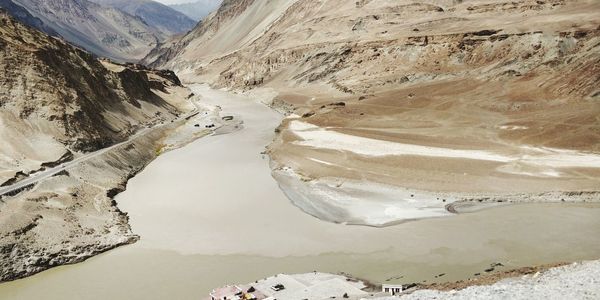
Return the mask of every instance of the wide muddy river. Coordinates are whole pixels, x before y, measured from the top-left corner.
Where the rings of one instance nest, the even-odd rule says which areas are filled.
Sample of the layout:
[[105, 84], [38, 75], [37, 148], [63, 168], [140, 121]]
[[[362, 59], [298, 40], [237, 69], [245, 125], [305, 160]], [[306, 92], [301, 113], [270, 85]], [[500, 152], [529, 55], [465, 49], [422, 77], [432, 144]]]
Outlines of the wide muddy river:
[[[267, 158], [261, 153], [274, 137], [274, 130], [282, 120], [282, 116], [265, 106], [245, 96], [210, 89], [202, 85], [192, 86], [195, 93], [203, 96], [204, 103], [223, 106], [223, 115], [231, 114], [244, 120], [244, 129], [233, 133], [205, 137], [181, 149], [163, 154], [130, 182], [127, 190], [116, 198], [122, 210], [130, 213], [132, 228], [142, 239], [136, 244], [119, 248], [79, 264], [56, 268], [25, 279], [0, 285], [0, 299], [203, 299], [212, 288], [228, 284], [249, 282], [278, 273], [306, 272], [316, 270], [335, 273], [344, 272], [379, 283], [390, 282], [402, 283], [440, 280], [444, 281], [468, 278], [497, 262], [505, 265], [503, 269], [563, 261], [600, 259], [600, 205], [550, 204], [513, 205], [445, 218], [416, 221], [385, 228], [375, 228], [332, 224], [311, 217], [290, 204], [271, 176]], [[435, 274], [447, 274], [436, 280]]]

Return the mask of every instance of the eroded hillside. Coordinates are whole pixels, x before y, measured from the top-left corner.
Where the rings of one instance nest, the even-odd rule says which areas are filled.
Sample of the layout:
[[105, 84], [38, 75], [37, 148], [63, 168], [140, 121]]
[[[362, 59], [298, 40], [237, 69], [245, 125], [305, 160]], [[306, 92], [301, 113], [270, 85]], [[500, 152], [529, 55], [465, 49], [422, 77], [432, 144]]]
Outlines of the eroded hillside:
[[143, 57], [162, 40], [166, 38], [168, 34], [158, 28], [154, 28], [139, 18], [114, 8], [97, 4], [87, 0], [4, 0], [0, 2], [0, 6], [8, 10], [14, 16], [18, 16], [23, 9], [37, 20], [29, 24], [51, 35], [59, 35], [71, 43], [82, 47], [96, 55], [122, 61], [138, 61]]
[[[134, 65], [120, 65], [95, 59], [91, 54], [15, 21], [4, 12], [0, 12], [0, 141], [0, 189], [4, 189], [32, 177], [57, 168], [63, 169], [23, 187], [0, 195], [0, 281], [16, 279], [58, 265], [80, 261], [90, 256], [123, 244], [134, 242], [137, 238], [130, 230], [126, 216], [117, 207], [113, 197], [124, 189], [126, 182], [156, 156], [163, 137], [181, 114], [193, 110], [188, 100], [189, 90], [181, 86], [178, 78], [171, 71], [157, 71]], [[93, 152], [129, 140], [135, 135], [131, 142], [105, 152]], [[167, 124], [154, 130], [149, 128], [161, 123]]]
[[184, 14], [158, 2], [150, 0], [93, 0], [91, 1], [106, 6], [114, 7], [131, 15], [141, 18], [145, 23], [169, 36], [174, 35], [182, 34], [187, 32], [195, 26], [197, 22], [188, 17]]
[[0, 99], [2, 122], [2, 140], [8, 144], [0, 150], [3, 154], [2, 165], [29, 171], [38, 167], [41, 162], [56, 160], [63, 154], [46, 151], [35, 155], [41, 142], [45, 143], [51, 149], [60, 149], [67, 147], [75, 151], [93, 151], [126, 139], [135, 131], [153, 122], [172, 118], [179, 110], [152, 92], [151, 88], [162, 89], [169, 85], [179, 85], [178, 79], [171, 73], [148, 71], [134, 66], [128, 67], [117, 66], [118, 72], [111, 71], [90, 54], [36, 31], [30, 30], [2, 14], [3, 25], [0, 29], [2, 50], [0, 57]]
[[[349, 191], [359, 192], [379, 200], [374, 211], [380, 211], [381, 218], [370, 224], [379, 225], [407, 218], [384, 209], [397, 203], [417, 203], [423, 209], [436, 208], [429, 216], [444, 215], [438, 209], [457, 212], [461, 202], [597, 201], [600, 176], [600, 21], [600, 4], [596, 1], [531, 0], [411, 1], [365, 0], [361, 1], [307, 0], [246, 1], [228, 1], [201, 26], [173, 45], [155, 51], [154, 65], [175, 69], [184, 80], [209, 82], [216, 86], [244, 90], [269, 87], [280, 93], [273, 105], [294, 114], [278, 129], [281, 133], [269, 150], [275, 163], [275, 176], [283, 187], [298, 184], [306, 186], [305, 190], [287, 192], [293, 201], [307, 212], [332, 221], [364, 223], [365, 213], [346, 208], [347, 203], [361, 203], [364, 197], [354, 198]], [[331, 206], [329, 210], [343, 210], [337, 215], [323, 215], [315, 203]], [[391, 187], [391, 192], [381, 188], [365, 188], [372, 183]], [[335, 200], [346, 199], [345, 205]]]

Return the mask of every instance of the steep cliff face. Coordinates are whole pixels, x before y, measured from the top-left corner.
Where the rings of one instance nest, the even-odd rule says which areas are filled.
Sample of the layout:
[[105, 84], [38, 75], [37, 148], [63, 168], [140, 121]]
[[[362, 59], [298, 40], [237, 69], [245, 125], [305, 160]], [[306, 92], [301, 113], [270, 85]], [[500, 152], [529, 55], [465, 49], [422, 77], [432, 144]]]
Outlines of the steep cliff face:
[[80, 46], [97, 55], [121, 61], [136, 61], [142, 58], [163, 39], [167, 36], [164, 32], [153, 28], [140, 19], [119, 10], [101, 5], [85, 0], [48, 0], [44, 1], [30, 0], [4, 0], [0, 5], [16, 16], [24, 9], [38, 21], [29, 24], [47, 33], [59, 35], [71, 43]]
[[[228, 37], [221, 40], [213, 35], [220, 33], [222, 25], [235, 21], [236, 17], [245, 12], [255, 1], [253, 0], [225, 0], [221, 5], [217, 11], [197, 25], [191, 32], [182, 37], [176, 38], [158, 46], [149, 53], [141, 62], [153, 66], [162, 66], [182, 53], [188, 46], [206, 54], [213, 51], [203, 47], [200, 48], [196, 45], [212, 40], [217, 40], [226, 43], [233, 41], [237, 41], [252, 30], [253, 24], [246, 24], [242, 30], [228, 32], [235, 34], [236, 38]], [[266, 10], [260, 13], [262, 17], [267, 17], [272, 11]], [[223, 51], [216, 51], [214, 55], [220, 55]], [[261, 21], [261, 17], [255, 19]], [[190, 46], [191, 43], [197, 46]]]
[[[155, 65], [185, 68], [189, 64], [210, 64], [220, 72], [214, 72], [212, 81], [239, 88], [252, 87], [254, 83], [268, 82], [291, 64], [296, 66], [294, 73], [283, 79], [291, 81], [291, 85], [297, 86], [309, 82], [319, 81], [328, 83], [335, 87], [361, 94], [395, 86], [386, 81], [386, 77], [396, 77], [400, 80], [411, 73], [422, 73], [427, 76], [461, 76], [485, 66], [492, 67], [501, 62], [507, 62], [503, 67], [490, 69], [490, 77], [513, 68], [530, 70], [547, 60], [557, 59], [566, 54], [584, 51], [594, 54], [589, 48], [564, 47], [574, 41], [593, 38], [595, 30], [593, 19], [596, 15], [594, 3], [587, 1], [566, 2], [562, 1], [433, 1], [427, 4], [413, 1], [360, 1], [356, 3], [333, 1], [281, 1], [266, 4], [249, 1], [226, 1], [214, 17], [182, 39], [154, 61]], [[375, 69], [364, 75], [362, 66], [375, 67], [382, 63], [387, 66], [383, 70]], [[592, 80], [588, 80], [587, 87], [579, 93], [590, 92]], [[576, 13], [582, 13], [590, 9], [581, 20], [577, 20]], [[501, 76], [509, 78], [516, 73], [511, 71]], [[562, 16], [562, 21], [555, 22], [552, 18]], [[581, 31], [573, 30], [572, 26], [582, 26]], [[345, 78], [353, 83], [343, 84]], [[446, 56], [438, 54], [444, 49]], [[351, 68], [359, 63], [362, 67]], [[522, 57], [513, 57], [518, 52]]]
[[151, 71], [133, 67], [118, 67], [119, 71], [111, 71], [90, 54], [44, 34], [25, 27], [3, 13], [1, 17], [0, 40], [0, 121], [3, 125], [0, 134], [5, 144], [0, 151], [2, 155], [1, 166], [14, 171], [19, 165], [25, 172], [34, 169], [45, 161], [52, 161], [57, 151], [39, 151], [39, 143], [46, 143], [54, 149], [68, 148], [75, 151], [92, 151], [123, 140], [136, 130], [161, 118], [169, 118], [178, 113], [177, 109], [152, 92], [154, 81], [160, 85], [177, 85], [171, 78], [161, 78]]
[[[414, 1], [360, 1], [356, 2], [299, 0], [295, 1], [280, 0], [269, 4], [240, 1], [225, 2], [215, 15], [156, 59], [154, 65], [176, 68], [186, 78], [201, 78], [217, 85], [245, 89], [264, 85], [294, 89], [323, 84], [339, 91], [338, 97], [354, 95], [367, 97], [382, 91], [405, 90], [427, 84], [450, 84], [466, 80], [485, 83], [487, 96], [470, 97], [483, 109], [499, 113], [526, 114], [533, 109], [553, 109], [552, 99], [570, 100], [573, 105], [593, 105], [593, 101], [580, 101], [597, 97], [599, 76], [596, 71], [598, 60], [598, 4], [592, 1], [432, 1], [425, 3]], [[583, 139], [573, 144], [571, 137], [561, 143], [559, 130], [552, 131], [551, 126], [543, 129], [554, 138], [548, 145], [592, 147], [598, 149], [594, 138]], [[524, 86], [532, 85], [538, 95], [522, 95]], [[241, 28], [248, 28], [238, 36], [229, 34]], [[516, 132], [502, 132], [502, 137], [516, 136]], [[596, 119], [580, 116], [591, 125]], [[558, 117], [551, 114], [543, 117], [547, 121]], [[411, 105], [407, 101], [394, 104], [398, 106]], [[580, 109], [578, 113], [587, 115], [590, 110]], [[500, 96], [498, 87], [507, 91]], [[526, 136], [536, 135], [525, 130]]]
[[[151, 70], [139, 65], [119, 65], [106, 60], [98, 60], [91, 54], [18, 22], [0, 10], [0, 141], [0, 187], [8, 186], [27, 177], [62, 165], [62, 171], [34, 183], [21, 190], [0, 195], [0, 282], [24, 277], [58, 265], [78, 262], [99, 253], [137, 240], [128, 225], [127, 216], [118, 209], [113, 197], [124, 189], [128, 179], [144, 168], [155, 157], [160, 141], [181, 112], [191, 110], [191, 105], [186, 98], [190, 91], [183, 87], [173, 72]], [[81, 158], [93, 151], [130, 139], [136, 133], [135, 138], [131, 142], [104, 152], [96, 152], [89, 159], [65, 169], [64, 164]], [[147, 129], [160, 123], [165, 125]], [[136, 134], [145, 129], [144, 134]]]
[[[542, 193], [548, 191], [596, 190], [600, 164], [596, 152], [600, 151], [600, 71], [600, 3], [596, 1], [531, 0], [411, 1], [366, 0], [362, 1], [317, 0], [237, 1], [225, 4], [240, 9], [229, 19], [222, 8], [208, 20], [223, 20], [216, 27], [199, 27], [154, 59], [155, 65], [175, 69], [183, 80], [209, 82], [216, 86], [245, 90], [266, 87], [280, 92], [274, 104], [302, 117], [288, 119], [278, 130], [282, 133], [271, 148], [272, 158], [282, 166], [289, 166], [306, 179], [330, 177], [372, 181], [422, 190], [482, 193]], [[378, 145], [395, 151], [363, 151], [364, 144]], [[478, 151], [504, 155], [500, 162], [484, 158]], [[574, 163], [585, 155], [576, 151], [584, 151], [591, 155], [586, 166]], [[335, 137], [341, 141], [337, 145], [326, 141]], [[414, 145], [426, 147], [411, 153]], [[344, 153], [343, 159], [333, 153]], [[466, 152], [452, 153], [452, 149]]]

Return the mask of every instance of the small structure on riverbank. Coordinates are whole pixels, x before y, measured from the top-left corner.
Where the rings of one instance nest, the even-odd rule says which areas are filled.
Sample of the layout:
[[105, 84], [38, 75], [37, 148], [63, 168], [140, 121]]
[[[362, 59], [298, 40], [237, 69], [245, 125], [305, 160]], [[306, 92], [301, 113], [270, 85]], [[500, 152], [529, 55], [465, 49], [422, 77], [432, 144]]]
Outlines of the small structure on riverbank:
[[403, 285], [395, 285], [385, 284], [383, 285], [382, 286], [382, 292], [392, 295], [392, 296], [400, 294], [403, 290]]

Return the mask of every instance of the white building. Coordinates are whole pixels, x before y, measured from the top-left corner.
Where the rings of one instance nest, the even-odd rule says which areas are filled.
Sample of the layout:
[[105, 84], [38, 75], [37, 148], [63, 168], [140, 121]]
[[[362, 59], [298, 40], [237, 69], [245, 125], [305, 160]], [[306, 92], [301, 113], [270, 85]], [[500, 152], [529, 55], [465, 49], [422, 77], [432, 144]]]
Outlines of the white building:
[[391, 295], [395, 295], [400, 294], [403, 290], [403, 286], [401, 285], [394, 285], [384, 284], [382, 287], [382, 291]]

